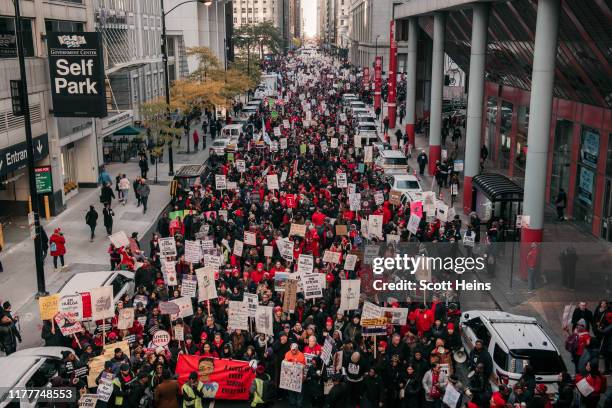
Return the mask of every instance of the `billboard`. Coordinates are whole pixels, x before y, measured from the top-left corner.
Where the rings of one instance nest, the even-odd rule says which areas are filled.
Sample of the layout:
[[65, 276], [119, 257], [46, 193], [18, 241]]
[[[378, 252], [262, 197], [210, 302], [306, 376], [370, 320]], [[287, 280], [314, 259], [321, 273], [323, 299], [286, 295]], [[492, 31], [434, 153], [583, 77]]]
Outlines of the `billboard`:
[[94, 32], [52, 32], [47, 34], [47, 41], [51, 82], [51, 91], [53, 103], [53, 109], [55, 117], [106, 117], [106, 97], [104, 75], [104, 63], [102, 53], [102, 45], [100, 35]]

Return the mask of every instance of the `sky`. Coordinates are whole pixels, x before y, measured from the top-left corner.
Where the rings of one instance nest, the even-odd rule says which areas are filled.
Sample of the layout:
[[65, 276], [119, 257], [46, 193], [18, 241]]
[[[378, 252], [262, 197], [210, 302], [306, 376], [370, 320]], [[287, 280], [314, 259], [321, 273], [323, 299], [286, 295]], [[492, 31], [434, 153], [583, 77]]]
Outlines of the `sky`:
[[317, 0], [301, 0], [304, 22], [304, 32], [307, 37], [312, 37], [316, 36], [317, 16]]

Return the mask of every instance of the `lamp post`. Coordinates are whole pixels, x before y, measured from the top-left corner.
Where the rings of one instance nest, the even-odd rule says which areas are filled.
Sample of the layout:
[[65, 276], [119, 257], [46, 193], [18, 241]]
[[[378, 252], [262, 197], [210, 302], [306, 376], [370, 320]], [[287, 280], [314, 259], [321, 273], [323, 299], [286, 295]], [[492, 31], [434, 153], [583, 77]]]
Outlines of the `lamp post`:
[[[162, 29], [161, 46], [162, 58], [164, 65], [165, 100], [168, 113], [168, 119], [170, 119], [170, 90], [168, 66], [167, 45], [166, 25], [165, 16], [183, 4], [196, 2], [209, 6], [212, 4], [212, 0], [188, 0], [178, 4], [165, 13], [164, 8], [164, 0], [160, 0], [161, 12]], [[169, 176], [174, 176], [173, 148], [172, 147], [172, 139], [168, 146], [169, 162]]]
[[37, 282], [37, 297], [43, 296], [47, 295], [42, 257], [42, 248], [40, 235], [41, 231], [39, 213], [39, 205], [35, 179], [34, 164], [34, 149], [33, 145], [28, 92], [22, 29], [22, 23], [19, 0], [13, 0], [15, 11], [15, 30], [17, 43], [20, 78], [20, 94], [21, 110], [23, 114], [27, 149], [27, 157], [28, 177], [31, 206], [31, 213], [34, 223], [34, 241], [35, 259]]

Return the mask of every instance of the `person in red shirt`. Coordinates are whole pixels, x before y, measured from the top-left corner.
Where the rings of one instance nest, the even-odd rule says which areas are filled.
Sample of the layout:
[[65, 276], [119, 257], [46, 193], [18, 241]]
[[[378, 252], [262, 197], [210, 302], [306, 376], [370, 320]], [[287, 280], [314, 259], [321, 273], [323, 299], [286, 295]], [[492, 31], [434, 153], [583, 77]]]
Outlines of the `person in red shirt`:
[[423, 334], [429, 331], [433, 323], [434, 319], [433, 312], [429, 309], [425, 309], [425, 307], [422, 303], [415, 312], [415, 317], [417, 330], [419, 336], [423, 336]]
[[582, 400], [586, 408], [595, 408], [597, 407], [602, 394], [606, 393], [607, 385], [607, 378], [601, 374], [597, 365], [589, 362], [586, 366], [587, 375], [576, 374], [575, 381], [577, 385], [579, 383], [584, 380], [594, 390], [587, 396], [582, 396]]
[[538, 264], [539, 248], [537, 243], [533, 242], [528, 252], [527, 257], [528, 279], [528, 293], [531, 293], [535, 289], [536, 271]]
[[262, 263], [258, 263], [256, 269], [256, 270], [251, 273], [251, 278], [254, 283], [255, 281], [255, 284], [259, 284], [259, 282], [263, 279], [265, 271], [264, 268], [264, 264]]
[[304, 354], [313, 354], [317, 356], [320, 356], [322, 349], [321, 345], [318, 344], [315, 336], [311, 335], [308, 339], [308, 343], [305, 347], [304, 350]]
[[321, 212], [319, 208], [317, 208], [315, 212], [314, 212], [312, 216], [312, 220], [313, 224], [319, 227], [323, 225], [326, 217], [324, 213]]

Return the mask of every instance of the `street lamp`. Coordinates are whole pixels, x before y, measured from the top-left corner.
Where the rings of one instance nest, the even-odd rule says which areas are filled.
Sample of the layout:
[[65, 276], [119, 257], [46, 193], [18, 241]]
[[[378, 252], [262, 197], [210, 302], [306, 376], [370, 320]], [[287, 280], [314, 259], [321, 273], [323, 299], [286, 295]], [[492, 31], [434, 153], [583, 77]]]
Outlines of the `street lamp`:
[[[378, 58], [378, 39], [381, 35], [380, 34], [376, 36], [375, 41], [375, 60], [377, 56]], [[374, 62], [373, 65], [374, 67]]]
[[44, 270], [42, 256], [41, 228], [39, 214], [39, 208], [34, 169], [34, 150], [32, 136], [31, 122], [25, 62], [22, 27], [22, 23], [19, 0], [13, 0], [15, 11], [15, 31], [17, 43], [20, 77], [20, 96], [21, 108], [24, 118], [25, 136], [26, 136], [28, 176], [31, 207], [31, 213], [34, 223], [34, 240], [35, 260], [37, 280], [37, 297], [49, 295], [46, 290]]
[[[209, 6], [212, 4], [213, 0], [188, 0], [178, 4], [165, 13], [164, 8], [164, 0], [160, 0], [161, 9], [162, 31], [161, 46], [162, 58], [164, 65], [165, 96], [168, 114], [168, 118], [170, 118], [170, 96], [169, 73], [168, 65], [167, 46], [166, 24], [165, 20], [165, 16], [180, 6], [184, 4], [196, 2]], [[171, 141], [168, 147], [169, 159], [169, 176], [174, 176], [174, 171], [173, 152], [172, 145], [173, 141]]]

